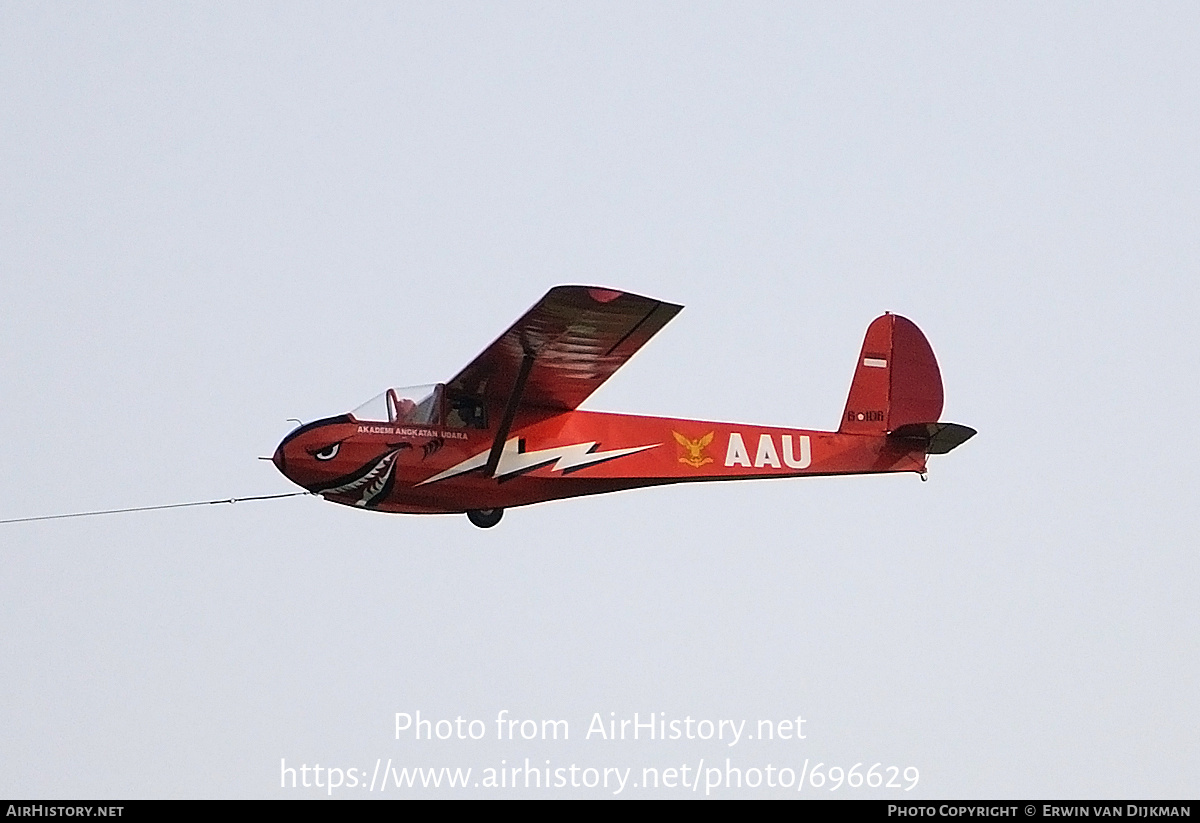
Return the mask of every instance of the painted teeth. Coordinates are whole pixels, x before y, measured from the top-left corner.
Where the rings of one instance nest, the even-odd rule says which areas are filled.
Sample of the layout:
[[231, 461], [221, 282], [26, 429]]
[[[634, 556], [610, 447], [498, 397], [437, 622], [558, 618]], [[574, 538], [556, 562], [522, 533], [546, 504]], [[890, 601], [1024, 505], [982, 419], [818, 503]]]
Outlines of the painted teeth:
[[378, 478], [381, 472], [392, 467], [398, 454], [398, 450], [385, 455], [366, 475], [348, 484], [324, 491], [324, 494], [343, 494], [360, 488]]
[[393, 472], [395, 460], [391, 460], [387, 470], [364, 494], [361, 500], [356, 505], [364, 507], [372, 503], [381, 494]]

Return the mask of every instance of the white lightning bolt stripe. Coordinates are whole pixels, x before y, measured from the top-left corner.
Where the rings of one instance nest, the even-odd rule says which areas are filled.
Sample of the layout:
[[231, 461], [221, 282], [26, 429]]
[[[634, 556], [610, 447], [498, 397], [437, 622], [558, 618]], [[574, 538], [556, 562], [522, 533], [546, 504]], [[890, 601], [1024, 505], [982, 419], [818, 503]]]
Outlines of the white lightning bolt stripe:
[[[646, 450], [662, 444], [655, 444], [605, 451], [591, 451], [597, 444], [593, 442], [554, 447], [532, 452], [520, 452], [518, 436], [507, 440], [502, 451], [496, 473], [497, 478], [518, 473], [554, 461], [552, 470], [562, 472]], [[442, 480], [484, 467], [491, 449], [488, 449], [416, 485], [424, 485]]]

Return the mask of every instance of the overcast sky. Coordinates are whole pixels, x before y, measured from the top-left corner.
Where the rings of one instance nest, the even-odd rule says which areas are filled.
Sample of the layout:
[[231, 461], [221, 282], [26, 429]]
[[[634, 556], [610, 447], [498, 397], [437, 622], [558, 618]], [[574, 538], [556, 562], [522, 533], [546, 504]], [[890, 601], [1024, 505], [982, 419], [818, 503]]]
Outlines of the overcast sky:
[[[935, 347], [947, 392], [944, 419], [977, 427], [977, 438], [932, 463], [928, 484], [911, 475], [684, 485], [509, 510], [499, 527], [482, 532], [461, 516], [395, 516], [355, 511], [311, 498], [0, 526], [0, 795], [44, 797], [326, 797], [327, 788], [281, 788], [282, 766], [372, 772], [378, 765], [487, 769], [522, 765], [632, 770], [624, 797], [704, 795], [705, 789], [635, 787], [646, 768], [916, 767], [913, 790], [843, 786], [834, 797], [1194, 797], [1200, 789], [1196, 427], [1200, 234], [1200, 7], [1193, 3], [807, 3], [67, 4], [0, 4], [0, 518], [294, 491], [266, 461], [291, 422], [346, 412], [385, 387], [446, 380], [553, 285], [578, 282], [630, 290], [687, 308], [586, 404], [589, 409], [835, 430], [866, 325], [886, 309], [914, 319]], [[607, 741], [587, 733], [591, 719], [632, 717], [673, 719], [804, 720], [805, 740]], [[484, 740], [396, 740], [396, 712], [487, 722]], [[371, 790], [365, 778], [333, 796], [608, 796], [614, 788]], [[496, 716], [568, 720], [569, 741], [496, 740]], [[810, 779], [804, 788], [713, 789], [712, 796], [820, 796]]]

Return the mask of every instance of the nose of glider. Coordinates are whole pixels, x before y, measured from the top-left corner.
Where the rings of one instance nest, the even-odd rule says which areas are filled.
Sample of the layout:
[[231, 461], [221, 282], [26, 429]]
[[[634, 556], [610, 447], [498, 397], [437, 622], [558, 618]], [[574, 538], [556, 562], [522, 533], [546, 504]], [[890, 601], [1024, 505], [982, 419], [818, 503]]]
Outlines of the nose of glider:
[[346, 471], [344, 461], [337, 459], [342, 443], [352, 436], [356, 426], [348, 416], [317, 420], [301, 426], [290, 433], [280, 442], [271, 459], [276, 468], [289, 480], [310, 491], [316, 491], [329, 487], [330, 483]]
[[286, 465], [282, 442], [275, 451], [271, 459], [272, 462], [275, 466], [285, 477], [287, 476]]

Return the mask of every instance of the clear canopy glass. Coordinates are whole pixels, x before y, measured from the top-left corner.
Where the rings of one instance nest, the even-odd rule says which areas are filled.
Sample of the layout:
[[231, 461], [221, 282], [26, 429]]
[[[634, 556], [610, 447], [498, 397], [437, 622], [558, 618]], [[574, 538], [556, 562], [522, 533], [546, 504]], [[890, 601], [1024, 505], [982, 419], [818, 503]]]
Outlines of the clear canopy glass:
[[438, 423], [439, 405], [439, 384], [427, 384], [417, 386], [390, 388], [350, 412], [351, 416], [357, 421], [396, 424], [400, 423], [429, 425]]

